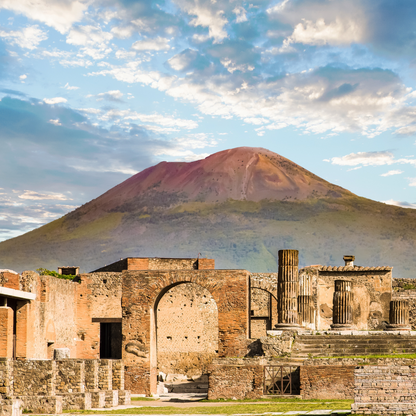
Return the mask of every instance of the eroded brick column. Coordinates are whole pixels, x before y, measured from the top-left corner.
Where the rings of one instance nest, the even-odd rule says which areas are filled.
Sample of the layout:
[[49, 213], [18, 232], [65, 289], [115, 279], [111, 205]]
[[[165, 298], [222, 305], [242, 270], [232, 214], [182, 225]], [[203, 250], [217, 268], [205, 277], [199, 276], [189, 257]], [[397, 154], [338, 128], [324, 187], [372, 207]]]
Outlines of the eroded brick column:
[[387, 325], [386, 330], [388, 331], [407, 330], [411, 330], [409, 323], [409, 305], [407, 300], [392, 300], [390, 303], [389, 321], [391, 322]]
[[353, 323], [353, 303], [352, 282], [344, 280], [335, 280], [335, 289], [333, 297], [333, 322], [330, 329], [337, 330], [347, 330], [352, 329]]
[[278, 323], [276, 326], [277, 329], [285, 329], [298, 328], [299, 326], [298, 311], [298, 291], [299, 287], [298, 266], [298, 250], [279, 250], [278, 283]]
[[5, 305], [0, 308], [0, 357], [5, 358], [13, 358], [13, 310]]

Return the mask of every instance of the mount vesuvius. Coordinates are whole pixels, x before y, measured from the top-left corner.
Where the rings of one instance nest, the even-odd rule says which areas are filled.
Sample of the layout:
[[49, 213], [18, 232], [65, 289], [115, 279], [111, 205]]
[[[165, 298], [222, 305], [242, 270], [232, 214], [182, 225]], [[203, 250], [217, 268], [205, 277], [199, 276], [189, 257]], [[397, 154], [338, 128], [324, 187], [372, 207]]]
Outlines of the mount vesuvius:
[[21, 236], [0, 243], [0, 268], [9, 268], [19, 271], [41, 267], [55, 269], [61, 265], [79, 265], [83, 271], [89, 271], [127, 256], [181, 257], [196, 257], [200, 252], [204, 256], [215, 258], [217, 268], [245, 268], [251, 271], [276, 271], [276, 254], [280, 248], [294, 248], [300, 251], [301, 265], [314, 264], [341, 265], [343, 254], [354, 254], [358, 264], [368, 266], [391, 265], [395, 277], [415, 277], [416, 267], [416, 210], [395, 207], [360, 197], [347, 190], [326, 181], [276, 153], [260, 148], [241, 147], [216, 153], [204, 159], [189, 163], [181, 162], [162, 162], [135, 175], [100, 196], [59, 219]]

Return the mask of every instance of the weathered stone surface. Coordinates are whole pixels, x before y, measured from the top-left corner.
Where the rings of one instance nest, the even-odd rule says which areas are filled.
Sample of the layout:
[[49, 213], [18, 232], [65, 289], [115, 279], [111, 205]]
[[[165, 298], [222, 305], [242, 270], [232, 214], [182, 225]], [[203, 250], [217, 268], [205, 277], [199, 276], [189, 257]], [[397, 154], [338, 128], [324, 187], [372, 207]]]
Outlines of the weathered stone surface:
[[70, 352], [69, 348], [57, 348], [55, 349], [54, 350], [54, 355], [53, 359], [56, 360], [61, 360], [70, 358]]

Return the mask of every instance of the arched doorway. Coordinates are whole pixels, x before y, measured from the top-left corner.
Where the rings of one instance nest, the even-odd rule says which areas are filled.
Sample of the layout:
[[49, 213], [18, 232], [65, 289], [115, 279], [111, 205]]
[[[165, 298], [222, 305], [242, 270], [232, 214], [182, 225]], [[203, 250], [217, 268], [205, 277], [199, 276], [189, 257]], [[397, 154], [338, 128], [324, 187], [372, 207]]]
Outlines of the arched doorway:
[[156, 326], [157, 370], [165, 374], [180, 374], [189, 378], [205, 374], [209, 365], [218, 352], [218, 310], [216, 302], [210, 292], [205, 288], [195, 283], [188, 282], [179, 284], [168, 289], [159, 300], [155, 307]]

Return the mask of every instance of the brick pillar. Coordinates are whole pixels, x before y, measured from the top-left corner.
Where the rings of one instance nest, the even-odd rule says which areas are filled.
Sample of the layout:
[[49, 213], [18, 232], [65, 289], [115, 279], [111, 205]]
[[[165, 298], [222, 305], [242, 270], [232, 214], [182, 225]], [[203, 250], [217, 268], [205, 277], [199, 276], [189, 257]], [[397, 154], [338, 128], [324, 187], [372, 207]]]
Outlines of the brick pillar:
[[407, 300], [392, 300], [390, 303], [389, 321], [390, 321], [385, 330], [390, 331], [407, 330], [411, 330], [409, 323], [409, 305]]
[[299, 278], [299, 286], [298, 307], [298, 311], [299, 321], [302, 326], [308, 326], [314, 322], [314, 309], [312, 303], [312, 298], [311, 294], [312, 292], [311, 277], [306, 274], [302, 274]]
[[353, 323], [353, 303], [352, 282], [343, 280], [335, 280], [335, 289], [333, 297], [333, 322], [331, 326], [331, 330], [348, 330], [352, 329]]
[[29, 302], [25, 301], [17, 301], [16, 324], [16, 358], [30, 358], [29, 343], [29, 331], [28, 333], [30, 314], [30, 306]]
[[278, 283], [278, 324], [276, 325], [276, 329], [295, 329], [299, 328], [298, 311], [298, 292], [299, 288], [298, 267], [298, 250], [279, 250]]
[[0, 309], [0, 358], [13, 358], [13, 309], [3, 305]]

